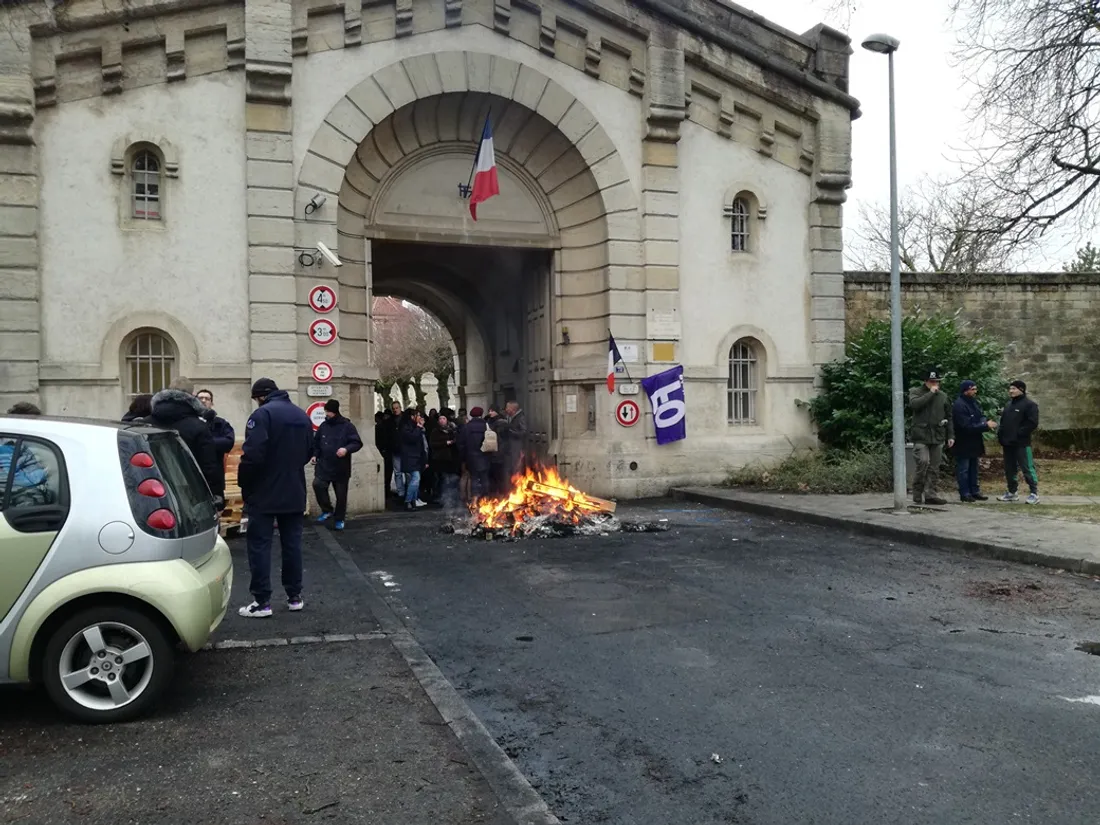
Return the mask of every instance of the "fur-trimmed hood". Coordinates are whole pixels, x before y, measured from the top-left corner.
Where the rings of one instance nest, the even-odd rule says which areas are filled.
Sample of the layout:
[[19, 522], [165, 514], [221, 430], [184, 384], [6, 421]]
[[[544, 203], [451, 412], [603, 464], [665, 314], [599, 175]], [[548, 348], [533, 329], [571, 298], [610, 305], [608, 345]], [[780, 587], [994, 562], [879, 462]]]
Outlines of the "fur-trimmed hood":
[[203, 417], [204, 408], [198, 398], [180, 390], [172, 389], [164, 389], [154, 395], [151, 401], [152, 417], [161, 421], [172, 423], [187, 417], [194, 416]]

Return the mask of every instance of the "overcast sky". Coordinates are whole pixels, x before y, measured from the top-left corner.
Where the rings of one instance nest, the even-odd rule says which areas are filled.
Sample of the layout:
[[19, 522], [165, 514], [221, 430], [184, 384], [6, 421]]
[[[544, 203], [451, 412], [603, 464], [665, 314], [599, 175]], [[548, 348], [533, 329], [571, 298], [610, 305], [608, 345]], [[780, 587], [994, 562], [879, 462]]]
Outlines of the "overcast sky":
[[[899, 183], [902, 188], [924, 174], [949, 174], [959, 168], [953, 160], [964, 150], [968, 127], [966, 108], [970, 96], [959, 71], [951, 64], [956, 41], [947, 19], [947, 0], [921, 0], [912, 3], [895, 0], [862, 0], [847, 29], [855, 51], [850, 61], [850, 92], [861, 101], [862, 117], [853, 124], [853, 184], [844, 218], [849, 227], [854, 223], [860, 201], [889, 201], [887, 58], [861, 49], [859, 43], [871, 32], [886, 32], [902, 41], [895, 59], [898, 133]], [[826, 0], [734, 0], [740, 4], [799, 34], [824, 21], [844, 29], [843, 21], [825, 21]], [[1072, 257], [1074, 244], [1064, 236], [1044, 244], [1044, 251], [1028, 262], [1031, 268], [1060, 270], [1062, 262]]]

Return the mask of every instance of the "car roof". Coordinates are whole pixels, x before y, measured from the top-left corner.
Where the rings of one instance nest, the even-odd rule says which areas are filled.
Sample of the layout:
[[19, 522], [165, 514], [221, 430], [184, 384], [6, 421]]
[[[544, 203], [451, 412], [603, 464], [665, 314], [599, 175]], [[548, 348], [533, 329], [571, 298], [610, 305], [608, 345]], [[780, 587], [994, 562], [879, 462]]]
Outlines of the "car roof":
[[164, 429], [140, 422], [124, 422], [84, 417], [70, 417], [39, 415], [0, 415], [0, 432], [12, 432], [20, 434], [32, 434], [41, 435], [75, 433], [88, 429], [130, 431], [145, 435], [165, 431]]

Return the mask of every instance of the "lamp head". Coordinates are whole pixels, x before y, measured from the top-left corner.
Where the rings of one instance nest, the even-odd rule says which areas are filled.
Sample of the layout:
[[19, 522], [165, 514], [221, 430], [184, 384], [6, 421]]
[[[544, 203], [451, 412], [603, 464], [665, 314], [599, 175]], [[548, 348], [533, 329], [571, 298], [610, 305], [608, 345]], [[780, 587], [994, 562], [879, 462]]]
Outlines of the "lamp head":
[[870, 34], [862, 43], [863, 48], [876, 53], [883, 54], [891, 54], [899, 48], [900, 42], [897, 38], [882, 33]]

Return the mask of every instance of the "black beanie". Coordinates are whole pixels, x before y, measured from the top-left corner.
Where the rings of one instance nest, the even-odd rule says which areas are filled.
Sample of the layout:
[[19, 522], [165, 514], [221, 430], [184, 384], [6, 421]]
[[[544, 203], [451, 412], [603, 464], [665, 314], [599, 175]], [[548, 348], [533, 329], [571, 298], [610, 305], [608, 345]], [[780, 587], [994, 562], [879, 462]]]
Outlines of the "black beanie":
[[266, 398], [269, 394], [278, 390], [277, 384], [271, 378], [259, 378], [253, 385], [251, 391], [251, 396], [253, 399], [260, 398]]
[[327, 412], [332, 412], [338, 415], [340, 414], [340, 405], [338, 400], [334, 398], [331, 398], [325, 402], [324, 409]]
[[1021, 391], [1021, 392], [1026, 394], [1027, 390], [1027, 386], [1025, 382], [1021, 380], [1016, 380], [1011, 382], [1010, 386], [1015, 387]]

